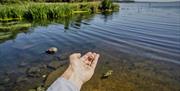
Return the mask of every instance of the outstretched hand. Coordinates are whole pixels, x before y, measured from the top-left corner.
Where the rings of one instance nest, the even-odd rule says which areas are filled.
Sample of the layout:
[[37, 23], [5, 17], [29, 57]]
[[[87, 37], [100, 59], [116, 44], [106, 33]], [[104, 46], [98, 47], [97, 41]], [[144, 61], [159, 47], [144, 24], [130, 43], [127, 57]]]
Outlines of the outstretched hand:
[[94, 73], [94, 71], [98, 61], [100, 55], [95, 53], [89, 52], [84, 55], [82, 57], [80, 53], [75, 53], [71, 55], [70, 54], [69, 61], [70, 59], [70, 64], [69, 66], [62, 76], [63, 77], [68, 80], [75, 84], [79, 89], [81, 88], [82, 84], [89, 80], [90, 80]]

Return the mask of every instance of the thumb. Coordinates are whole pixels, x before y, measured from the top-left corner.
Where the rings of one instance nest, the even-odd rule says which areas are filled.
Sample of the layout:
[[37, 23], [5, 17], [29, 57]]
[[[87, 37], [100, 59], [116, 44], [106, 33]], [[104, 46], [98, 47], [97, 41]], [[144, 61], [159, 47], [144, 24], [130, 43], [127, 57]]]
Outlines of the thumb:
[[80, 53], [74, 53], [70, 55], [70, 61], [72, 61], [76, 59], [78, 59], [82, 56], [81, 55]]

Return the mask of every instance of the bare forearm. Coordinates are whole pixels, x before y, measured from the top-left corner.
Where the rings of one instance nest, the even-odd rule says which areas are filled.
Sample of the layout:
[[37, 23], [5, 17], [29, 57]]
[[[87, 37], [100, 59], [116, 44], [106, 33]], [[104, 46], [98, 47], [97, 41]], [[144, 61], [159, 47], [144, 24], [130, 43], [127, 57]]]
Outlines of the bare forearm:
[[74, 70], [70, 67], [72, 66], [69, 66], [66, 71], [65, 71], [61, 77], [63, 77], [65, 79], [70, 81], [71, 82], [76, 86], [77, 86], [78, 89], [81, 89], [81, 87], [83, 84], [83, 82], [78, 78], [79, 77], [75, 75], [72, 70]]

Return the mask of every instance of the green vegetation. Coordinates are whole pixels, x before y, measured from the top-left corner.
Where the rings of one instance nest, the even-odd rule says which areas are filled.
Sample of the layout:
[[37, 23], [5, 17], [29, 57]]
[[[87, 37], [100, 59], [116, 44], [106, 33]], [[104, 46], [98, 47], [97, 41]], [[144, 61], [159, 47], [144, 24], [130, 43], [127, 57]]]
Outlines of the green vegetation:
[[113, 2], [110, 0], [103, 0], [100, 5], [100, 9], [105, 10], [112, 9], [113, 5]]
[[113, 4], [112, 0], [103, 0], [100, 5], [99, 8], [100, 9], [104, 11], [108, 11], [117, 10], [119, 9], [119, 5], [117, 4]]
[[70, 16], [77, 13], [97, 13], [104, 10], [112, 10], [110, 11], [118, 10], [119, 6], [117, 4], [113, 4], [110, 0], [105, 0], [101, 2], [92, 2], [74, 3], [36, 3], [18, 4], [0, 5], [0, 21], [18, 20], [26, 19], [30, 20], [41, 19], [49, 19], [65, 17]]
[[57, 2], [87, 2], [96, 1], [100, 1], [98, 0], [0, 0], [1, 5], [2, 4], [6, 4], [19, 3], [23, 3], [36, 2], [46, 3], [47, 2], [54, 2], [52, 3]]

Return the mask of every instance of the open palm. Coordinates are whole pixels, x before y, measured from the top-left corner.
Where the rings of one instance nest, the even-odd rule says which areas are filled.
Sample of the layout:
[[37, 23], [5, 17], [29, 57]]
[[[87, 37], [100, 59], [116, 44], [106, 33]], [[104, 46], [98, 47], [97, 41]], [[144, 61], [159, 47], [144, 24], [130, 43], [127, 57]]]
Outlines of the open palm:
[[63, 77], [71, 81], [71, 80], [79, 87], [81, 87], [82, 84], [89, 80], [90, 80], [90, 79], [94, 73], [95, 68], [99, 58], [99, 54], [94, 53], [90, 52], [89, 52], [84, 55], [82, 57], [80, 53], [75, 53], [70, 56], [69, 61], [70, 59], [70, 64], [68, 68], [64, 74], [63, 73]]

